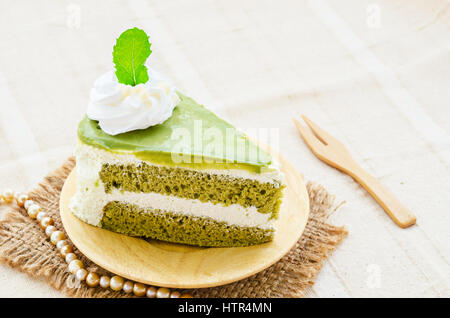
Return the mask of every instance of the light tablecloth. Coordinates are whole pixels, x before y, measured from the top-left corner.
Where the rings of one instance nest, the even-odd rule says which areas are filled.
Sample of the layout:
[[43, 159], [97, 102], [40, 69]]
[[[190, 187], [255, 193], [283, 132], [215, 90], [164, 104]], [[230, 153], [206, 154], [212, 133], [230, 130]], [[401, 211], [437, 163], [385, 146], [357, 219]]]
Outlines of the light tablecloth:
[[[324, 267], [309, 297], [330, 297], [450, 296], [449, 258], [450, 254], [450, 3], [445, 0], [344, 0], [301, 0], [155, 1], [30, 1], [0, 2], [0, 187], [28, 190], [49, 171], [57, 167], [72, 153], [76, 140], [76, 126], [86, 110], [90, 89], [97, 77], [113, 67], [111, 53], [115, 38], [126, 28], [137, 26], [146, 30], [152, 42], [151, 66], [170, 77], [178, 88], [242, 128], [277, 128], [280, 136], [279, 149], [307, 179], [320, 182], [341, 201], [347, 201], [332, 217], [332, 223], [347, 225], [350, 234]], [[304, 113], [346, 144], [358, 162], [377, 177], [417, 215], [417, 225], [405, 230], [398, 228], [368, 194], [351, 179], [316, 159], [298, 135], [291, 120]], [[5, 266], [0, 266], [0, 296], [45, 297], [63, 296], [41, 281], [32, 279]]]

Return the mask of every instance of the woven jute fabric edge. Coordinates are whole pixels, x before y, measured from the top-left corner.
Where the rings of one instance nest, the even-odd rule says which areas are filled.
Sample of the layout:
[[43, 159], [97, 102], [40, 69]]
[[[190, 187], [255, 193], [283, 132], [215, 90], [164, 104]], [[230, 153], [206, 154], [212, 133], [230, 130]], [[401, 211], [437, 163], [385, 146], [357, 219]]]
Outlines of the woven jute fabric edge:
[[[223, 298], [246, 297], [302, 297], [313, 284], [316, 277], [331, 252], [341, 243], [348, 233], [345, 227], [334, 226], [328, 223], [328, 217], [335, 211], [334, 204], [335, 198], [322, 186], [313, 182], [308, 182], [307, 186], [310, 202], [310, 216], [303, 234], [294, 247], [280, 261], [261, 272], [243, 280], [222, 286], [192, 290], [188, 290], [196, 297], [219, 297]], [[84, 283], [80, 283], [67, 270], [67, 265], [36, 222], [28, 217], [25, 210], [13, 204], [0, 215], [0, 261], [33, 277], [44, 279], [53, 287], [72, 297], [133, 297], [132, 295], [101, 288], [102, 287], [90, 288]], [[56, 228], [63, 229], [59, 215], [59, 197], [65, 180], [75, 165], [75, 161], [72, 156], [59, 168], [45, 177], [36, 188], [29, 192], [29, 197], [38, 204], [54, 219]], [[96, 265], [84, 256], [75, 248], [75, 253], [84, 263], [88, 270], [107, 275], [112, 275]]]

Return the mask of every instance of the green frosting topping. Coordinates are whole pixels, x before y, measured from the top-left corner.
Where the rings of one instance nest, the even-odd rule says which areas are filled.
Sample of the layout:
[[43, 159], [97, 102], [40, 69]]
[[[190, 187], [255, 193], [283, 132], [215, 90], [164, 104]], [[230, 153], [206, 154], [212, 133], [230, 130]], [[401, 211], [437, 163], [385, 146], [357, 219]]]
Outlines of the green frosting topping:
[[113, 136], [107, 134], [99, 127], [98, 122], [85, 117], [79, 124], [78, 133], [79, 138], [83, 143], [112, 152], [134, 154], [137, 158], [157, 164], [173, 165], [198, 169], [237, 169], [255, 172], [267, 171], [272, 161], [271, 156], [260, 148], [230, 124], [190, 98], [179, 93], [181, 101], [174, 110], [172, 116], [163, 123], [146, 129], [132, 131]]

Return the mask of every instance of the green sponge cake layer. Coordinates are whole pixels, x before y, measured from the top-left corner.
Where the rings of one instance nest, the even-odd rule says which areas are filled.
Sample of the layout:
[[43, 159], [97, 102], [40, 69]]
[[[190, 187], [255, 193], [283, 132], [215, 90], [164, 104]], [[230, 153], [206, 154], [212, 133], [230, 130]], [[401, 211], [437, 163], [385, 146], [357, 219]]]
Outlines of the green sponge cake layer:
[[259, 213], [271, 213], [271, 218], [276, 218], [280, 207], [283, 186], [277, 182], [269, 182], [263, 183], [250, 179], [236, 178], [187, 169], [156, 166], [143, 163], [139, 165], [119, 165], [103, 164], [99, 176], [105, 187], [105, 192], [109, 193], [115, 188], [123, 191], [148, 193], [153, 192], [168, 195], [173, 195], [188, 199], [197, 199], [203, 202], [219, 203], [228, 206], [234, 204], [238, 204], [244, 207], [256, 207]]
[[136, 205], [114, 201], [107, 204], [104, 208], [104, 212], [100, 227], [113, 231], [127, 235], [161, 240], [171, 242], [202, 246], [231, 247], [246, 246], [268, 242], [273, 239], [273, 229], [263, 229], [256, 227], [240, 227], [216, 221], [210, 218], [190, 216], [156, 209], [143, 209]]

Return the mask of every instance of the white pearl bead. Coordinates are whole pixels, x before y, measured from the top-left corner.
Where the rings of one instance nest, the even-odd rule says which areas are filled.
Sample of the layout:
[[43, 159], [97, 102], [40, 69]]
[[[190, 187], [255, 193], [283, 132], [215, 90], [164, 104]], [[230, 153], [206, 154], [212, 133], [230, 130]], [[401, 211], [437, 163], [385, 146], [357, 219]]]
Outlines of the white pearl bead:
[[14, 192], [10, 189], [5, 189], [2, 196], [3, 196], [4, 201], [7, 203], [11, 203], [14, 199]]
[[37, 214], [36, 218], [38, 222], [39, 221], [40, 222], [43, 218], [47, 216], [47, 214], [45, 212], [41, 211]]
[[170, 298], [178, 298], [182, 295], [179, 293], [181, 292], [175, 291], [170, 294]]
[[128, 294], [133, 292], [133, 288], [134, 286], [133, 282], [129, 281], [126, 281], [123, 285], [122, 289], [123, 289], [124, 292]]
[[149, 298], [155, 298], [156, 296], [157, 291], [155, 287], [151, 286], [150, 285], [147, 289], [146, 296]]
[[55, 231], [51, 234], [50, 241], [55, 245], [56, 245], [58, 241], [64, 240], [66, 238], [63, 232], [61, 231]]
[[77, 271], [75, 275], [76, 279], [80, 281], [84, 281], [86, 278], [88, 274], [87, 270], [86, 270], [82, 268]]
[[31, 205], [35, 204], [34, 201], [30, 200], [26, 200], [24, 204], [25, 209], [28, 209]]
[[93, 272], [92, 272], [88, 274], [86, 278], [86, 284], [90, 287], [97, 287], [99, 285], [100, 281], [100, 279], [99, 275]]
[[17, 203], [20, 207], [24, 207], [24, 205], [26, 201], [28, 198], [29, 197], [25, 194], [20, 194], [16, 197], [16, 201]]
[[118, 276], [113, 276], [110, 281], [110, 288], [115, 291], [119, 291], [123, 289], [122, 288], [124, 283], [124, 279], [122, 277]]
[[46, 229], [47, 226], [52, 225], [53, 225], [54, 222], [52, 218], [48, 217], [45, 217], [41, 219], [40, 224], [42, 229]]
[[30, 217], [34, 219], [38, 217], [37, 216], [41, 210], [41, 207], [35, 204], [33, 204], [28, 207], [27, 212]]
[[75, 259], [77, 260], [73, 260], [69, 263], [68, 268], [69, 272], [73, 274], [76, 274], [76, 272], [84, 267], [83, 263], [79, 260]]
[[110, 285], [110, 278], [107, 276], [101, 276], [100, 281], [100, 283], [99, 283], [102, 288], [108, 288]]
[[60, 253], [63, 257], [65, 257], [69, 254], [73, 252], [73, 249], [71, 245], [65, 245], [61, 248]]
[[45, 230], [45, 234], [50, 237], [56, 230], [56, 228], [54, 226], [50, 225], [51, 226], [47, 226], [47, 228]]
[[144, 296], [146, 293], [147, 289], [146, 285], [145, 285], [141, 283], [135, 283], [133, 287], [133, 291], [134, 295], [135, 295], [139, 297]]
[[57, 242], [56, 246], [58, 250], [61, 250], [62, 247], [69, 244], [70, 243], [66, 240], [61, 240]]
[[72, 262], [72, 261], [77, 259], [76, 254], [72, 253], [70, 253], [66, 255], [65, 258], [66, 263], [68, 263], [68, 264]]
[[170, 294], [170, 290], [167, 288], [162, 287], [158, 289], [156, 295], [157, 298], [169, 298]]

